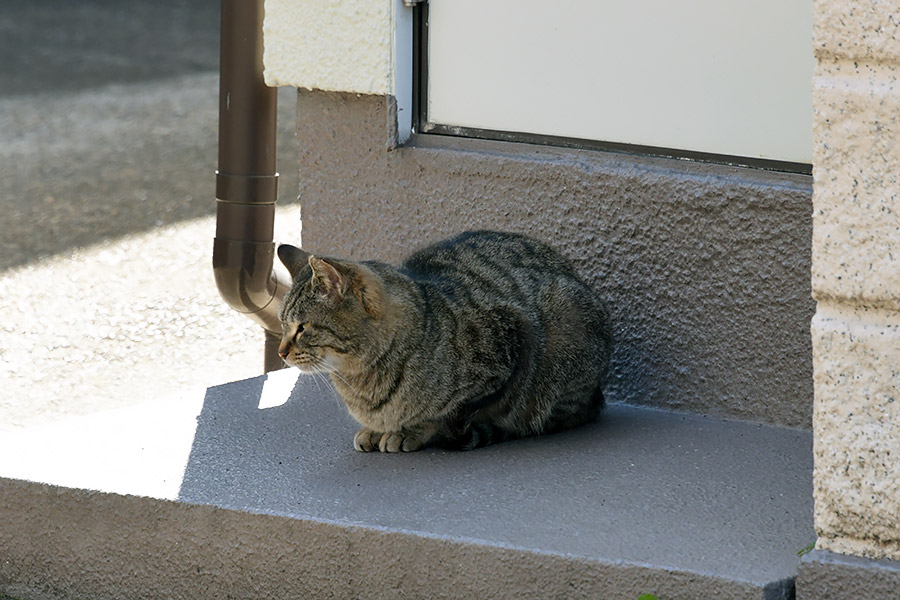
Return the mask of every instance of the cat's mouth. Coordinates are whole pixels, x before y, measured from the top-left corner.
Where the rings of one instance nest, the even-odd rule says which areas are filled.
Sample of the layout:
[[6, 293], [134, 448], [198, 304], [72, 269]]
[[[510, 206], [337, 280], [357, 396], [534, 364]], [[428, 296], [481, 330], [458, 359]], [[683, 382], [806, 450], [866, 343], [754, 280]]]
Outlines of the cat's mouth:
[[329, 371], [330, 370], [323, 360], [314, 356], [306, 355], [289, 355], [283, 359], [286, 365], [296, 368], [305, 374], [315, 374]]
[[286, 365], [299, 369], [301, 372], [311, 374], [320, 371], [316, 367], [314, 363], [308, 360], [305, 360], [290, 356], [289, 356], [284, 359]]

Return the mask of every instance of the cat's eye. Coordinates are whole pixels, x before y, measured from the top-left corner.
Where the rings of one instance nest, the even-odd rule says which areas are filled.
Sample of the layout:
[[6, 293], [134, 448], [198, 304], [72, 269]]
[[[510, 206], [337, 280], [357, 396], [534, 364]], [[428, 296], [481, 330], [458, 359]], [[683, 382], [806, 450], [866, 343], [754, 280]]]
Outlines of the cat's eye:
[[283, 322], [282, 332], [284, 336], [290, 335], [292, 339], [300, 335], [304, 331], [305, 327], [304, 323], [299, 323], [295, 325], [291, 323], [287, 322]]

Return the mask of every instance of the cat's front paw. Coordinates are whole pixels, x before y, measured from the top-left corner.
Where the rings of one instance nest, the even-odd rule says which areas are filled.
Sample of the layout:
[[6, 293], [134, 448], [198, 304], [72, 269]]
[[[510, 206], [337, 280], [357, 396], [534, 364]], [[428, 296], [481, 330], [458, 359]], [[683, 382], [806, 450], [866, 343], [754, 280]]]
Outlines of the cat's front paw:
[[383, 434], [378, 445], [378, 449], [382, 452], [394, 453], [397, 452], [410, 452], [419, 450], [424, 446], [421, 437], [416, 434], [405, 432], [393, 432]]
[[355, 450], [362, 452], [371, 452], [378, 449], [378, 443], [382, 435], [383, 434], [367, 429], [361, 429], [355, 434], [353, 443]]
[[423, 442], [420, 436], [406, 432], [393, 432], [383, 433], [377, 432], [367, 429], [362, 429], [354, 436], [354, 447], [357, 451], [366, 452], [371, 452], [377, 450], [384, 453], [409, 452], [415, 451], [422, 448]]

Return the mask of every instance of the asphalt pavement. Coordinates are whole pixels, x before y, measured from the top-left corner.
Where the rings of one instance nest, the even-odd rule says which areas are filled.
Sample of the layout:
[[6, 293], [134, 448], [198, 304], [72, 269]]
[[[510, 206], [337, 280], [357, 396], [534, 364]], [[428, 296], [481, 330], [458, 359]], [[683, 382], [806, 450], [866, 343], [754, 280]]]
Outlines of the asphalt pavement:
[[[164, 397], [259, 374], [262, 370], [262, 331], [224, 305], [214, 286], [211, 265], [215, 205], [214, 192], [217, 146], [218, 0], [80, 0], [9, 0], [0, 6], [0, 229], [0, 429]], [[299, 242], [300, 228], [294, 130], [294, 89], [279, 91], [279, 212], [276, 224], [278, 240]]]

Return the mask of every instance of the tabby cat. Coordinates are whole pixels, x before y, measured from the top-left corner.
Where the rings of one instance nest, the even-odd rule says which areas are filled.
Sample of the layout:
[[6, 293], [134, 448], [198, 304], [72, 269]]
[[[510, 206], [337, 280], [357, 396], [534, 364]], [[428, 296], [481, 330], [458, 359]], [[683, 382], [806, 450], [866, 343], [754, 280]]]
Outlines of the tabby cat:
[[353, 438], [356, 451], [411, 452], [430, 444], [460, 449], [470, 449], [505, 440], [568, 428], [592, 420], [604, 406], [603, 389], [610, 355], [611, 332], [604, 306], [564, 257], [545, 244], [522, 235], [477, 230], [414, 252], [399, 269], [379, 262], [355, 262], [315, 256], [291, 245], [280, 245], [278, 254], [294, 281], [280, 308], [284, 334], [278, 352], [285, 362], [307, 373], [327, 372], [351, 414], [364, 427]]

